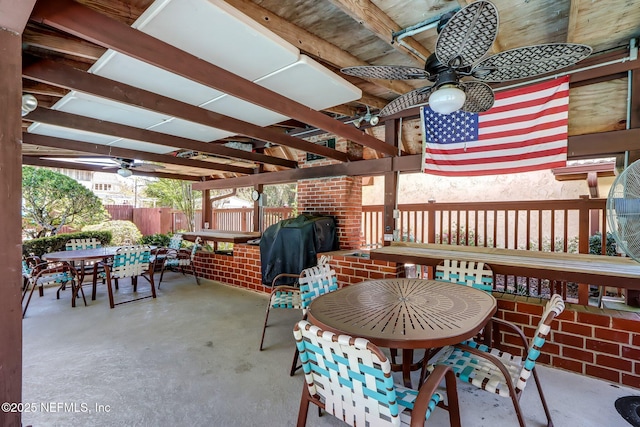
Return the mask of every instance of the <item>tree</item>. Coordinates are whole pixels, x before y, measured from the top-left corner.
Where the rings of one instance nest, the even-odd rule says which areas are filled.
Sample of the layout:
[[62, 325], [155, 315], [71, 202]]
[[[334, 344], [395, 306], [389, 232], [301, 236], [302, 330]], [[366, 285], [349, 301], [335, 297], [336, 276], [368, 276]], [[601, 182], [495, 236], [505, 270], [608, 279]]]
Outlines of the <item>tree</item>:
[[32, 238], [51, 236], [57, 234], [62, 226], [66, 225], [76, 228], [80, 228], [85, 225], [98, 223], [108, 219], [108, 215], [98, 197], [91, 191], [70, 177], [47, 169], [25, 166], [22, 171], [23, 225], [26, 234]]
[[162, 206], [172, 207], [183, 212], [187, 218], [188, 227], [188, 231], [194, 231], [195, 225], [195, 212], [201, 199], [201, 192], [192, 190], [191, 184], [180, 180], [164, 179], [162, 178], [157, 181], [148, 183], [144, 191], [146, 196], [158, 199], [158, 203]]

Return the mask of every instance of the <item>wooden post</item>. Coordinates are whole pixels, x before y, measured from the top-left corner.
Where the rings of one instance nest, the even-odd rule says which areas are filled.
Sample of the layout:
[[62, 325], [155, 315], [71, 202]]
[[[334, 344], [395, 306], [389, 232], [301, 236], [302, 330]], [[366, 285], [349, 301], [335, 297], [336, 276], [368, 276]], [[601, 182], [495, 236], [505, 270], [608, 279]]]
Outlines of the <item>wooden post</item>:
[[[21, 55], [22, 43], [21, 35], [36, 0], [21, 1], [0, 0], [0, 104], [4, 106], [3, 113], [0, 117], [0, 183], [0, 234], [2, 241], [0, 248], [0, 278], [0, 369], [0, 403], [12, 403], [19, 404], [22, 400], [22, 354], [21, 259], [21, 195], [22, 191], [21, 158], [21, 109], [22, 81], [21, 77], [22, 59]], [[21, 423], [21, 414], [16, 411], [0, 411], [0, 426], [19, 427]]]
[[211, 223], [212, 219], [212, 210], [210, 198], [210, 190], [207, 189], [202, 191], [202, 208], [201, 225], [201, 229], [213, 228]]
[[[254, 201], [253, 212], [253, 231], [262, 232], [263, 218], [263, 206], [264, 208], [263, 200]], [[265, 187], [261, 184], [254, 184], [254, 191], [257, 191], [261, 196], [262, 199], [263, 187]], [[264, 168], [262, 164], [254, 170], [256, 174], [263, 172]]]
[[[384, 214], [383, 237], [383, 245], [388, 246], [391, 242], [389, 236], [395, 231], [395, 222], [394, 213], [397, 197], [397, 190], [398, 176], [396, 172], [393, 171], [384, 173]], [[385, 121], [385, 143], [398, 147], [398, 137], [399, 121], [396, 119]]]
[[[590, 219], [589, 221], [590, 211], [587, 204], [589, 198], [588, 194], [585, 196], [581, 196], [579, 212], [579, 245], [578, 252], [588, 254], [590, 249], [589, 246], [589, 231]], [[579, 304], [587, 306], [589, 302], [589, 285], [581, 283], [578, 286], [578, 300]], [[606, 246], [606, 235], [604, 235], [602, 244]]]

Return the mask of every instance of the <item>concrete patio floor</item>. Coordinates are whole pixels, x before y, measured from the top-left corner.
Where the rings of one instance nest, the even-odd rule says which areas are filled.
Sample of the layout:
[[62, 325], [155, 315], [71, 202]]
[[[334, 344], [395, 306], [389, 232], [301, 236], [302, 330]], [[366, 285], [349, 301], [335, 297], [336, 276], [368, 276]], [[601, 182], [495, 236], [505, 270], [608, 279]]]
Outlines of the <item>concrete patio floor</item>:
[[[24, 322], [23, 402], [36, 405], [22, 416], [24, 426], [295, 426], [303, 380], [300, 372], [293, 377], [288, 376], [294, 345], [291, 329], [301, 314], [287, 310], [274, 310], [266, 336], [264, 352], [258, 349], [267, 296], [203, 280], [197, 287], [192, 277], [168, 273], [156, 300], [147, 299], [109, 309], [105, 287], [99, 287], [98, 299], [71, 309], [68, 290], [56, 301], [54, 289], [46, 289], [44, 298], [34, 297]], [[614, 402], [621, 396], [640, 395], [640, 391], [559, 370], [542, 367], [540, 373], [556, 427], [622, 427], [631, 425], [616, 412]], [[518, 426], [510, 400], [459, 384], [462, 426], [483, 427]], [[546, 426], [534, 385], [525, 390], [522, 401], [528, 427]], [[308, 427], [346, 425], [330, 415], [319, 416], [313, 407], [308, 414]], [[427, 426], [448, 426], [447, 413], [438, 408]], [[120, 294], [130, 288], [127, 282], [121, 286]]]

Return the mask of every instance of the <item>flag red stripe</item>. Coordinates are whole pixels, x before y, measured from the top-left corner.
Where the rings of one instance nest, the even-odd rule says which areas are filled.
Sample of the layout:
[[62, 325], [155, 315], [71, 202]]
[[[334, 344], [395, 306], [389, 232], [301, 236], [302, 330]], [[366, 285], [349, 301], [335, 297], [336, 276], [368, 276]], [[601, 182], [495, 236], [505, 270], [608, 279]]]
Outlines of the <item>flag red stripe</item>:
[[539, 83], [527, 86], [501, 91], [495, 91], [495, 100], [501, 100], [510, 97], [515, 96], [526, 95], [535, 92], [543, 91], [554, 87], [558, 87], [562, 84], [569, 81], [569, 76], [565, 76], [557, 79], [554, 79]]
[[456, 160], [451, 159], [447, 160], [440, 160], [435, 161], [429, 158], [425, 159], [425, 163], [430, 164], [437, 164], [453, 166], [483, 164], [498, 162], [510, 162], [516, 160], [522, 160], [556, 155], [566, 153], [567, 151], [566, 147], [561, 147], [552, 149], [535, 151], [526, 153], [521, 153], [505, 156], [498, 156], [483, 158], [468, 158]]
[[479, 125], [481, 129], [486, 127], [493, 126], [497, 126], [510, 124], [516, 122], [520, 122], [534, 120], [548, 115], [566, 112], [568, 111], [568, 105], [561, 105], [563, 106], [558, 106], [539, 111], [534, 113], [521, 115], [516, 117], [507, 117], [491, 120], [484, 120], [480, 121]]
[[566, 166], [566, 161], [560, 161], [558, 162], [550, 162], [543, 165], [530, 165], [526, 166], [492, 170], [476, 170], [454, 171], [449, 170], [427, 169], [423, 172], [434, 175], [458, 177], [471, 176], [484, 176], [492, 174], [504, 174], [519, 173], [562, 167]]
[[507, 112], [518, 109], [523, 108], [528, 108], [532, 107], [541, 106], [552, 100], [557, 100], [565, 97], [568, 98], [569, 94], [568, 90], [564, 91], [560, 91], [548, 97], [538, 98], [533, 99], [524, 101], [509, 103], [499, 106], [495, 106], [488, 111], [480, 114], [481, 115], [501, 113]]
[[541, 123], [534, 126], [522, 128], [523, 129], [513, 129], [499, 132], [483, 133], [479, 133], [478, 140], [488, 140], [508, 137], [512, 137], [555, 128], [567, 125], [567, 118], [547, 123]]
[[488, 146], [467, 146], [467, 148], [443, 149], [433, 148], [433, 145], [428, 145], [426, 149], [427, 153], [443, 155], [470, 154], [483, 152], [503, 150], [517, 148], [521, 148], [557, 141], [563, 138], [556, 135], [549, 135], [542, 137], [524, 141], [504, 143], [505, 144], [499, 144]]

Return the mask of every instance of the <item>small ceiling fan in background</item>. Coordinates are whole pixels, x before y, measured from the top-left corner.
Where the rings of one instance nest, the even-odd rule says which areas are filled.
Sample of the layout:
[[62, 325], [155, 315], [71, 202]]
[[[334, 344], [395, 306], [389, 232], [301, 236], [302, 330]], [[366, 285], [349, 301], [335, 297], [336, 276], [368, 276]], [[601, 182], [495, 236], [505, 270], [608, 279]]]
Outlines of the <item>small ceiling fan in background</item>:
[[112, 162], [117, 166], [106, 166], [102, 169], [112, 169], [118, 167], [117, 171], [118, 175], [126, 178], [132, 176], [134, 171], [149, 172], [155, 172], [156, 170], [164, 168], [164, 166], [149, 163], [145, 163], [141, 161], [131, 159], [117, 158], [108, 159]]
[[427, 58], [424, 69], [406, 66], [358, 66], [342, 68], [341, 72], [348, 75], [364, 78], [399, 80], [423, 79], [434, 83], [400, 96], [385, 106], [379, 113], [381, 117], [392, 115], [408, 108], [428, 103], [435, 112], [448, 114], [461, 109], [466, 112], [477, 113], [489, 110], [494, 105], [494, 91], [486, 82], [501, 82], [526, 78], [549, 73], [572, 65], [589, 56], [592, 51], [590, 46], [579, 44], [563, 43], [543, 44], [520, 47], [495, 54], [482, 59], [489, 51], [497, 35], [498, 25], [498, 10], [490, 1], [478, 0], [464, 7], [454, 14], [445, 14], [440, 20], [435, 51]]

